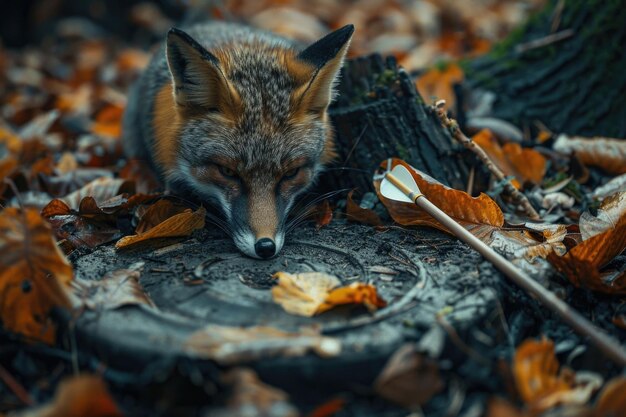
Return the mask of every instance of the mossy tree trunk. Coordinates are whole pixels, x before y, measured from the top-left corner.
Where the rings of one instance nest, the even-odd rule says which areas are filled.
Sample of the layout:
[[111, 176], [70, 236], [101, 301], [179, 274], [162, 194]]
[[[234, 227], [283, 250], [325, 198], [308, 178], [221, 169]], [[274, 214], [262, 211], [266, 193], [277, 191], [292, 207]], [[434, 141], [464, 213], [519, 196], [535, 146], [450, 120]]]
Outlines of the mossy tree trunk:
[[521, 127], [535, 128], [537, 120], [555, 132], [589, 136], [626, 137], [626, 3], [622, 0], [550, 0], [543, 11], [537, 14], [488, 55], [469, 62], [466, 67], [467, 85], [471, 90], [482, 89], [493, 91], [496, 97], [491, 115], [509, 121]]

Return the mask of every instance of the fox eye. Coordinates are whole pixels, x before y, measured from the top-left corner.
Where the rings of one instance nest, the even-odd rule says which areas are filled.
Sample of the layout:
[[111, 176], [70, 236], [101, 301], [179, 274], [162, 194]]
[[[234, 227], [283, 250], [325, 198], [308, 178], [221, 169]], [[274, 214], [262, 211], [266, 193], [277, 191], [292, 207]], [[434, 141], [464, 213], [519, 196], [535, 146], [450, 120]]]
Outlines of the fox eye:
[[225, 177], [235, 178], [237, 177], [237, 173], [233, 170], [229, 168], [219, 165], [218, 164], [218, 169], [221, 174]]
[[295, 177], [298, 173], [300, 169], [301, 168], [295, 168], [288, 171], [283, 175], [283, 179], [291, 179]]

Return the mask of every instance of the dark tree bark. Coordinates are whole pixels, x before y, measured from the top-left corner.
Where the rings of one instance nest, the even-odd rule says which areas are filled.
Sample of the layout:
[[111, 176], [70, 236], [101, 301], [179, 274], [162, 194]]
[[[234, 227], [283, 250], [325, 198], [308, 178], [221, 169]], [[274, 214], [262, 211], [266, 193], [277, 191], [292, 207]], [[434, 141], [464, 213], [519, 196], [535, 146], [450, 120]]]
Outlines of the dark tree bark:
[[545, 8], [488, 55], [469, 62], [466, 68], [467, 86], [472, 90], [480, 88], [494, 92], [496, 97], [492, 112], [493, 116], [509, 121], [516, 125], [533, 127], [538, 120], [555, 132], [589, 136], [597, 135], [626, 138], [626, 19], [626, 5], [623, 0], [591, 1], [565, 0], [559, 5], [559, 0], [551, 0]]
[[358, 187], [361, 191], [372, 190], [372, 175], [382, 160], [392, 157], [399, 157], [451, 187], [462, 189], [466, 188], [469, 169], [463, 147], [455, 143], [435, 115], [430, 112], [417, 91], [414, 83], [405, 71], [397, 67], [395, 59], [374, 55], [349, 61], [344, 67], [339, 88], [339, 96], [329, 112], [335, 128], [338, 158], [323, 177], [321, 186], [333, 189]]

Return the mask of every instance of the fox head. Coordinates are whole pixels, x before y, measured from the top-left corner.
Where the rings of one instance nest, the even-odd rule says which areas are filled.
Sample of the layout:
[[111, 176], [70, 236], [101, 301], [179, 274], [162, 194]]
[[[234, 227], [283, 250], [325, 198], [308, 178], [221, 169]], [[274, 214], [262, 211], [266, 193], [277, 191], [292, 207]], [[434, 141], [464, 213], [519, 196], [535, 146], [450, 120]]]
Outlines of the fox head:
[[221, 43], [213, 49], [204, 47], [185, 32], [174, 28], [168, 32], [166, 47], [166, 56], [171, 78], [171, 88], [163, 100], [173, 100], [174, 117], [160, 122], [170, 124], [177, 131], [175, 144], [161, 152], [175, 154], [165, 174], [167, 184], [181, 183], [198, 194], [201, 199], [215, 202], [223, 213], [236, 246], [249, 257], [271, 258], [283, 247], [287, 215], [296, 197], [311, 185], [324, 165], [334, 157], [331, 125], [326, 111], [334, 96], [334, 87], [354, 30], [351, 24], [331, 33], [302, 50], [279, 38], [251, 31], [246, 34]]

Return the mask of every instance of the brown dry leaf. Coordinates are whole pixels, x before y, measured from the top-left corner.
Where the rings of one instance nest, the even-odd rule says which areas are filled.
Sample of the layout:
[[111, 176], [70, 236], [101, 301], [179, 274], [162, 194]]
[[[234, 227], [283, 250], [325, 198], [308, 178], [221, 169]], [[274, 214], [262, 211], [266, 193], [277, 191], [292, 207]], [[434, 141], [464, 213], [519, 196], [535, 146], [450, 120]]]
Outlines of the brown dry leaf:
[[521, 410], [518, 409], [512, 404], [507, 400], [499, 397], [493, 397], [488, 400], [487, 411], [485, 417], [525, 417], [527, 414]]
[[374, 388], [377, 394], [386, 399], [401, 406], [412, 409], [425, 404], [436, 394], [444, 388], [444, 383], [440, 375], [437, 363], [417, 352], [413, 344], [405, 344], [398, 349], [388, 361], [384, 368], [374, 383]]
[[346, 403], [346, 399], [340, 397], [336, 397], [329, 400], [317, 406], [311, 411], [307, 415], [307, 417], [332, 417], [345, 408]]
[[615, 227], [592, 237], [573, 247], [569, 252], [562, 256], [551, 253], [547, 258], [556, 269], [567, 277], [574, 286], [610, 294], [626, 294], [626, 273], [619, 274], [606, 281], [598, 270], [622, 252], [626, 247], [626, 214], [621, 216]]
[[255, 416], [276, 417], [298, 417], [299, 414], [297, 410], [289, 401], [288, 395], [283, 391], [262, 382], [253, 370], [245, 368], [232, 368], [222, 375], [221, 381], [230, 388], [230, 395], [226, 402], [226, 406], [222, 408], [211, 410], [207, 417]]
[[150, 55], [145, 51], [138, 49], [133, 48], [129, 48], [120, 52], [117, 57], [116, 62], [117, 67], [119, 71], [126, 72], [134, 72], [139, 71], [146, 67], [150, 59]]
[[115, 309], [122, 306], [129, 305], [145, 305], [150, 307], [154, 307], [154, 303], [139, 282], [143, 262], [132, 265], [126, 269], [120, 269], [106, 273], [100, 280], [87, 280], [79, 279], [75, 280], [74, 289], [74, 294], [81, 300], [83, 305], [93, 310], [106, 309]]
[[0, 214], [0, 314], [4, 327], [11, 331], [52, 344], [55, 338], [54, 327], [48, 316], [51, 309], [55, 307], [71, 307], [65, 287], [72, 281], [73, 272], [72, 267], [56, 245], [49, 225], [39, 214], [37, 210], [29, 209], [6, 208]]
[[540, 257], [545, 259], [550, 253], [555, 253], [561, 256], [566, 253], [566, 247], [563, 241], [567, 234], [567, 229], [565, 225], [553, 225], [553, 227], [546, 227], [540, 231], [544, 238], [540, 242], [527, 230], [498, 230], [493, 233], [494, 240], [501, 238], [504, 243], [504, 247], [506, 251], [512, 253], [515, 258], [519, 258], [523, 257], [531, 263], [535, 258]]
[[359, 206], [359, 204], [355, 203], [352, 196], [353, 196], [354, 190], [351, 190], [347, 197], [346, 206], [346, 212], [348, 220], [372, 226], [381, 226], [383, 223], [377, 213], [370, 209], [363, 208]]
[[122, 193], [134, 194], [134, 183], [121, 179], [116, 179], [107, 177], [104, 177], [93, 180], [81, 188], [62, 198], [72, 209], [77, 210], [79, 209], [82, 202], [85, 197], [92, 197], [95, 201], [96, 204], [103, 202]]
[[122, 417], [123, 415], [111, 396], [104, 381], [101, 376], [82, 374], [64, 380], [59, 384], [54, 398], [52, 402], [40, 407], [20, 413], [16, 416], [23, 417]]
[[95, 134], [108, 137], [117, 138], [121, 136], [121, 125], [124, 108], [117, 105], [111, 104], [99, 111], [91, 128], [91, 131]]
[[333, 218], [333, 212], [329, 202], [329, 200], [325, 200], [319, 204], [315, 207], [314, 214], [315, 219], [316, 223], [316, 229], [318, 230], [330, 224]]
[[595, 408], [593, 416], [626, 416], [626, 389], [626, 377], [622, 376], [617, 376], [606, 383], [598, 398]]
[[601, 379], [593, 374], [572, 375], [571, 371], [563, 370], [559, 373], [559, 364], [554, 352], [554, 343], [546, 338], [539, 340], [529, 339], [523, 342], [516, 350], [512, 366], [513, 373], [519, 394], [530, 410], [534, 412], [540, 412], [560, 404], [566, 405], [571, 404], [581, 405], [587, 403], [593, 394], [601, 385]]
[[544, 156], [533, 149], [527, 148], [522, 148], [518, 143], [510, 142], [506, 143], [501, 147], [497, 139], [489, 129], [483, 129], [471, 138], [472, 140], [483, 149], [506, 176], [514, 176], [517, 181], [513, 181], [513, 185], [518, 188], [527, 181], [536, 184], [540, 184], [544, 177], [547, 167], [547, 162]]
[[188, 353], [201, 358], [212, 359], [223, 365], [233, 364], [252, 361], [264, 358], [280, 356], [284, 357], [295, 356], [301, 356], [311, 351], [323, 357], [330, 357], [337, 356], [341, 350], [341, 342], [337, 339], [323, 336], [313, 330], [290, 333], [269, 326], [237, 327], [210, 325], [192, 334], [185, 343], [185, 347]]
[[11, 154], [17, 157], [21, 154], [23, 146], [23, 140], [14, 132], [8, 128], [0, 125], [0, 145], [5, 149]]
[[586, 240], [607, 230], [616, 226], [620, 218], [626, 214], [626, 190], [615, 194], [603, 200], [601, 205], [598, 209], [597, 216], [593, 216], [590, 212], [585, 212], [580, 216], [579, 223], [582, 239]]
[[422, 97], [428, 102], [433, 98], [436, 100], [446, 100], [448, 108], [455, 109], [456, 96], [453, 89], [454, 84], [462, 82], [464, 78], [463, 70], [455, 63], [447, 63], [444, 68], [438, 67], [432, 68], [419, 77], [416, 82], [417, 89]]
[[202, 206], [195, 212], [188, 209], [167, 219], [144, 233], [124, 237], [118, 241], [115, 245], [117, 249], [127, 248], [150, 239], [176, 237], [185, 237], [190, 235], [193, 231], [204, 228], [206, 211]]
[[135, 231], [136, 234], [141, 234], [146, 232], [173, 216], [184, 212], [188, 209], [183, 206], [178, 205], [167, 199], [162, 199], [146, 208], [144, 213], [140, 216], [140, 220]]
[[317, 272], [306, 272], [298, 274], [292, 274], [284, 272], [278, 272], [273, 276], [278, 279], [278, 284], [272, 288], [272, 295], [275, 302], [279, 304], [288, 312], [292, 314], [308, 317], [325, 312], [339, 305], [352, 304], [362, 304], [372, 312], [387, 305], [378, 295], [375, 287], [369, 284], [356, 283], [340, 288], [341, 282], [337, 277], [328, 274]]
[[576, 155], [583, 164], [600, 168], [611, 174], [622, 174], [626, 173], [626, 141], [623, 139], [619, 139], [599, 137], [590, 138], [576, 137], [571, 137], [564, 134], [560, 134], [553, 145], [553, 150], [567, 154], [575, 153]]
[[56, 171], [60, 174], [65, 174], [73, 171], [78, 168], [78, 163], [73, 153], [69, 152], [64, 152], [61, 156], [59, 160], [56, 165]]
[[278, 285], [272, 287], [272, 294], [274, 301], [282, 306], [289, 313], [303, 316], [310, 317], [316, 314], [317, 310], [324, 302], [331, 290], [341, 285], [340, 281], [336, 276], [318, 272], [312, 272], [296, 274], [292, 274], [284, 272], [277, 272], [274, 276], [278, 281]]
[[370, 284], [360, 283], [356, 282], [349, 285], [331, 290], [321, 305], [317, 309], [316, 314], [322, 313], [340, 305], [351, 304], [363, 304], [371, 313], [388, 305], [383, 299], [378, 296], [376, 288]]
[[[494, 230], [503, 226], [504, 222], [504, 215], [494, 200], [482, 193], [479, 197], [472, 197], [467, 193], [447, 187], [431, 177], [412, 167], [405, 162], [394, 158], [391, 163], [391, 169], [400, 164], [406, 167], [411, 173], [421, 191], [427, 199], [479, 238], [485, 241], [490, 241], [491, 235]], [[380, 180], [375, 180], [374, 185], [380, 200], [386, 207], [394, 221], [405, 226], [430, 226], [448, 232], [444, 227], [419, 207], [412, 203], [399, 202], [390, 200], [380, 194]], [[384, 171], [387, 167], [387, 161], [383, 161], [379, 167]]]

